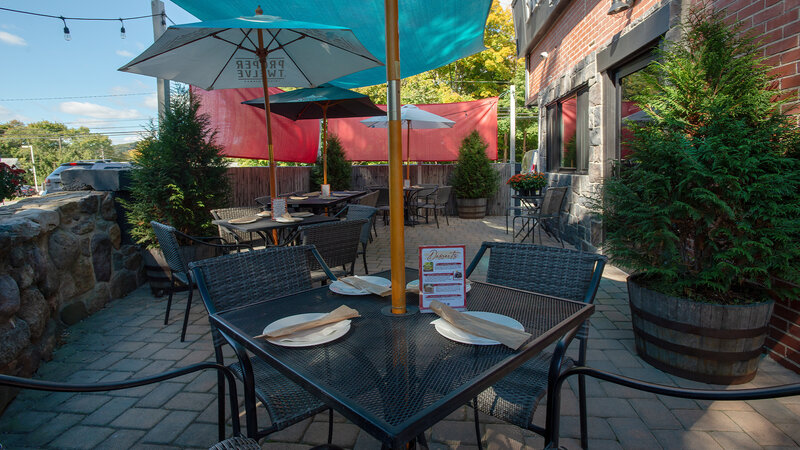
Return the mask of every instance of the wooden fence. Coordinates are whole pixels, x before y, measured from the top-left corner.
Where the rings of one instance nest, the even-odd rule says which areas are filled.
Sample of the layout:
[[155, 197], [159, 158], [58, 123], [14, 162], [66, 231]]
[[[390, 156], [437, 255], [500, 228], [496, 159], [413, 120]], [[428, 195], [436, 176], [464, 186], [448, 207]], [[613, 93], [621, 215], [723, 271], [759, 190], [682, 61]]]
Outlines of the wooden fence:
[[[269, 172], [267, 167], [237, 167], [228, 169], [232, 187], [231, 206], [243, 206], [254, 205], [254, 198], [269, 194]], [[449, 180], [455, 166], [451, 164], [421, 164], [411, 166], [411, 184], [428, 184], [449, 185]], [[278, 166], [277, 171], [278, 192], [283, 193], [299, 191], [308, 191], [310, 187], [310, 167], [288, 167]], [[356, 189], [364, 189], [370, 186], [388, 186], [388, 165], [354, 165], [352, 169], [351, 188]], [[511, 190], [505, 182], [513, 173], [513, 165], [500, 163], [492, 165], [499, 173], [498, 190], [495, 195], [488, 199], [487, 215], [505, 215], [510, 200]], [[457, 214], [454, 193], [449, 204], [448, 214]]]

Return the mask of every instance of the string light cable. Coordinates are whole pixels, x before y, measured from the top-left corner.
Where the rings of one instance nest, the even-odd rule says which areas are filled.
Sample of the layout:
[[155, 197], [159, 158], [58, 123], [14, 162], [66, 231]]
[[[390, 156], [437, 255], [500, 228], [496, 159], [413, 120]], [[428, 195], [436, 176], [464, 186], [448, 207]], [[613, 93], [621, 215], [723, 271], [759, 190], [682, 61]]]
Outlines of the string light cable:
[[163, 10], [160, 14], [154, 14], [128, 17], [106, 18], [82, 17], [66, 17], [62, 15], [55, 15], [40, 13], [29, 11], [25, 11], [2, 7], [0, 7], [0, 10], [4, 11], [54, 19], [61, 20], [63, 25], [64, 39], [68, 41], [71, 40], [71, 35], [70, 30], [67, 24], [67, 20], [74, 21], [119, 21], [121, 25], [120, 32], [120, 39], [126, 39], [126, 33], [124, 21], [147, 19], [155, 17], [160, 17], [162, 26], [166, 26], [166, 20], [169, 20], [174, 26], [175, 22], [170, 19]]

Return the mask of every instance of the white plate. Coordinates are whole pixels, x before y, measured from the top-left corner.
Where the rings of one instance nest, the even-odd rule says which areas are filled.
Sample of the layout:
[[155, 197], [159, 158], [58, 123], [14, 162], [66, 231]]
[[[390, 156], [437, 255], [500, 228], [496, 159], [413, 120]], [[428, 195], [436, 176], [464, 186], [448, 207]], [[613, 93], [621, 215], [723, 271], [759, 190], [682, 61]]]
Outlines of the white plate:
[[263, 211], [256, 214], [256, 215], [260, 217], [271, 217], [271, 211]]
[[[414, 290], [419, 291], [418, 287], [419, 281], [420, 280], [415, 280], [408, 283], [407, 284], [406, 289], [409, 290]], [[471, 283], [468, 279], [466, 282], [466, 292], [468, 293], [471, 289]]]
[[304, 200], [308, 198], [309, 197], [303, 196], [290, 196], [289, 198], [292, 200]]
[[237, 218], [227, 221], [231, 224], [247, 224], [256, 222], [260, 218], [256, 217], [244, 217], [240, 218]]
[[296, 217], [301, 218], [313, 216], [313, 214], [312, 212], [304, 211], [299, 211], [301, 212], [296, 212], [290, 213], [292, 217]]
[[[274, 344], [287, 347], [304, 347], [317, 345], [333, 341], [345, 335], [350, 329], [350, 320], [342, 321], [302, 332], [294, 333], [290, 336], [279, 338], [267, 338], [267, 341]], [[285, 317], [273, 322], [263, 329], [263, 334], [285, 327], [318, 319], [326, 315], [328, 313], [306, 313]]]
[[274, 219], [277, 220], [275, 221], [282, 223], [290, 223], [299, 222], [303, 220], [302, 218], [296, 217], [289, 218], [283, 217], [278, 217]]
[[[457, 342], [474, 345], [495, 345], [500, 344], [499, 342], [470, 334], [453, 326], [448, 322], [443, 319], [439, 318], [430, 323], [434, 324], [437, 332], [446, 338]], [[467, 311], [466, 314], [486, 320], [518, 330], [524, 331], [524, 326], [516, 320], [510, 317], [495, 313], [478, 311]]]
[[[365, 290], [357, 289], [338, 280], [333, 282], [329, 286], [329, 288], [332, 292], [343, 295], [370, 295], [371, 293]], [[380, 277], [372, 276], [358, 276], [360, 278], [375, 284], [386, 287], [391, 287], [391, 280]]]

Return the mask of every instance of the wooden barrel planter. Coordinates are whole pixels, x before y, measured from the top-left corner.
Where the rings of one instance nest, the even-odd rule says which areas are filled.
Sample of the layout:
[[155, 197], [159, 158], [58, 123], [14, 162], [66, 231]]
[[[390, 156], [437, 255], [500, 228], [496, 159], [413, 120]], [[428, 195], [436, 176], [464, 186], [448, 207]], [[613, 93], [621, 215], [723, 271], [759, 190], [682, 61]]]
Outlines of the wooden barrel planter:
[[472, 199], [460, 198], [456, 198], [458, 209], [458, 214], [460, 218], [467, 219], [480, 219], [485, 217], [487, 206], [487, 199], [485, 198]]
[[770, 301], [745, 305], [722, 305], [698, 302], [687, 299], [668, 296], [642, 287], [629, 277], [627, 282], [636, 350], [639, 356], [654, 367], [680, 377], [702, 382], [717, 384], [741, 384], [752, 380], [756, 374], [774, 303]]

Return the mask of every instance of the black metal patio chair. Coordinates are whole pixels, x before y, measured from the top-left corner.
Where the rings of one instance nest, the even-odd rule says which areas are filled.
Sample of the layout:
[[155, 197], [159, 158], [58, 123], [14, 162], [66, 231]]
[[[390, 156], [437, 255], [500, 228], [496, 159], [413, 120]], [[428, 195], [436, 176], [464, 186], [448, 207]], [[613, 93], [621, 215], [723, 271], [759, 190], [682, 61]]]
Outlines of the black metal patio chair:
[[448, 227], [449, 225], [449, 220], [446, 211], [447, 205], [449, 201], [452, 189], [452, 186], [440, 186], [426, 204], [421, 205], [419, 208], [426, 211], [425, 217], [426, 219], [426, 223], [428, 223], [428, 213], [433, 210], [437, 228], [439, 228], [438, 216], [440, 210], [445, 217]]
[[[562, 383], [569, 377], [575, 375], [582, 377], [587, 376], [633, 389], [660, 395], [697, 400], [722, 401], [735, 401], [769, 399], [800, 395], [800, 383], [760, 388], [725, 390], [693, 389], [662, 385], [635, 379], [588, 367], [572, 367], [561, 373], [554, 382], [553, 395], [548, 397], [547, 407], [548, 411], [547, 415], [549, 435], [545, 437], [545, 449], [559, 449], [560, 411], [560, 395]], [[582, 437], [582, 447], [587, 449], [587, 444]]]
[[[593, 304], [607, 259], [606, 256], [573, 250], [529, 244], [484, 242], [468, 267], [466, 275], [470, 276], [478, 265], [486, 250], [490, 250], [486, 282]], [[586, 342], [588, 338], [588, 320], [558, 341], [552, 353], [544, 352], [529, 360], [474, 399], [476, 436], [480, 447], [480, 439], [478, 410], [484, 413], [532, 431], [547, 437], [549, 420], [545, 427], [533, 424], [533, 415], [544, 394], [551, 396], [558, 374], [575, 363], [564, 355], [568, 346], [576, 336], [579, 342], [578, 365], [584, 365], [586, 358]], [[579, 410], [582, 441], [585, 447], [587, 425], [585, 380], [582, 375], [579, 379]]]
[[[542, 230], [549, 236], [559, 241], [563, 249], [564, 246], [563, 239], [560, 238], [561, 218], [562, 213], [566, 200], [568, 187], [563, 186], [559, 187], [549, 187], [545, 192], [544, 197], [541, 202], [535, 210], [524, 212], [519, 215], [512, 218], [512, 233], [516, 238], [515, 229], [515, 224], [517, 219], [521, 220], [523, 224], [521, 232], [527, 224], [528, 230], [521, 240], [522, 241], [538, 227], [540, 244], [543, 243], [541, 234]], [[532, 235], [533, 242], [536, 235]]]
[[[241, 437], [240, 423], [238, 413], [238, 398], [234, 375], [232, 371], [223, 365], [209, 362], [203, 362], [147, 377], [116, 382], [83, 384], [65, 383], [18, 377], [7, 375], [0, 375], [0, 386], [43, 391], [84, 393], [113, 391], [138, 387], [176, 378], [192, 373], [208, 369], [216, 369], [219, 377], [218, 418], [218, 439], [222, 441], [211, 447], [215, 450], [219, 449], [260, 450], [260, 446], [256, 441], [248, 438]], [[233, 437], [225, 439], [225, 405], [224, 400], [225, 394], [224, 385], [227, 380], [229, 386], [231, 415]]]
[[251, 247], [238, 244], [215, 244], [209, 241], [222, 241], [221, 237], [194, 237], [178, 231], [174, 227], [154, 221], [150, 221], [162, 252], [171, 272], [168, 299], [165, 314], [164, 325], [168, 324], [170, 310], [174, 292], [189, 290], [181, 334], [181, 343], [185, 340], [193, 293], [195, 285], [190, 274], [188, 264], [191, 259], [198, 257], [197, 253], [192, 257], [188, 256], [188, 252], [181, 247], [180, 241], [192, 244], [197, 244], [210, 250], [209, 254], [202, 255], [199, 257], [212, 257], [233, 250], [247, 249]]
[[[229, 208], [215, 209], [210, 211], [212, 216], [215, 220], [228, 220], [250, 216], [254, 216], [262, 210], [258, 207], [233, 207]], [[218, 226], [219, 234], [227, 244], [242, 244], [252, 246], [255, 240], [252, 233], [246, 233], [239, 231], [226, 228], [222, 226]]]
[[[347, 220], [315, 224], [298, 227], [298, 235], [302, 245], [313, 245], [326, 263], [329, 270], [339, 275], [353, 275], [364, 225], [370, 223], [365, 218], [356, 220]], [[311, 278], [313, 282], [320, 281], [324, 284], [329, 277], [312, 257], [308, 261], [311, 271]]]
[[[273, 247], [197, 261], [190, 264], [206, 309], [212, 314], [251, 303], [285, 296], [312, 288], [310, 258], [332, 279], [336, 279], [313, 246], [301, 246]], [[219, 331], [215, 326], [211, 325], [215, 357], [218, 364], [224, 364], [222, 345], [227, 342], [233, 349], [239, 361], [228, 366], [244, 384], [245, 405], [247, 433], [250, 438], [259, 439], [273, 432], [281, 430], [327, 409], [323, 403], [261, 359], [249, 357], [248, 352], [242, 346]], [[270, 418], [270, 426], [260, 431], [257, 427], [256, 398], [266, 409]], [[329, 410], [329, 444], [332, 438], [333, 412]]]
[[364, 219], [368, 221], [362, 227], [360, 236], [361, 250], [358, 251], [363, 255], [363, 261], [365, 273], [369, 275], [366, 256], [366, 248], [371, 239], [371, 227], [374, 223], [374, 219], [377, 212], [377, 208], [368, 206], [351, 204], [337, 214], [337, 216], [345, 214], [345, 220], [353, 220]]

